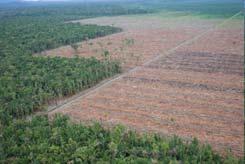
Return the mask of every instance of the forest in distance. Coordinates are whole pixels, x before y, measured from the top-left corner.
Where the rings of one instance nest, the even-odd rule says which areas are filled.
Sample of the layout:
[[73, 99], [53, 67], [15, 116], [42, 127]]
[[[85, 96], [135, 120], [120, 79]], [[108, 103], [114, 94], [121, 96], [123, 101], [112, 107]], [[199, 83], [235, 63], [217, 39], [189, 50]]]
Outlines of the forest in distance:
[[[58, 99], [71, 96], [79, 92], [92, 87], [105, 79], [121, 73], [122, 69], [119, 61], [109, 59], [107, 54], [102, 54], [102, 61], [95, 58], [85, 58], [76, 56], [72, 58], [48, 57], [34, 54], [66, 45], [70, 45], [75, 49], [79, 46], [75, 43], [122, 32], [121, 28], [109, 26], [89, 25], [82, 25], [78, 23], [69, 23], [69, 21], [96, 17], [155, 13], [163, 10], [192, 12], [206, 17], [227, 18], [240, 10], [240, 2], [223, 4], [218, 1], [206, 4], [203, 0], [199, 3], [172, 1], [155, 0], [151, 2], [146, 0], [135, 0], [131, 3], [120, 1], [120, 3], [108, 2], [78, 3], [41, 3], [37, 5], [32, 2], [18, 5], [9, 3], [0, 6], [0, 163], [228, 163], [243, 163], [244, 159], [235, 157], [230, 154], [223, 156], [212, 150], [211, 146], [200, 144], [197, 139], [186, 142], [177, 137], [165, 138], [155, 134], [148, 134], [140, 135], [119, 125], [111, 129], [106, 129], [99, 124], [87, 125], [73, 123], [67, 116], [56, 115], [52, 120], [47, 115], [35, 116], [35, 112], [44, 111], [49, 103]], [[31, 119], [26, 118], [31, 115]]]

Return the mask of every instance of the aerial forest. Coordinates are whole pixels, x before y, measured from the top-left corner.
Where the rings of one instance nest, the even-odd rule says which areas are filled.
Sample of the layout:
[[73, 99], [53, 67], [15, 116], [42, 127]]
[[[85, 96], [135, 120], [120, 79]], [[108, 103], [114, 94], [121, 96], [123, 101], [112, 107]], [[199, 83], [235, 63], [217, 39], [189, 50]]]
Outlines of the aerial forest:
[[78, 46], [75, 43], [120, 32], [123, 30], [112, 26], [82, 25], [70, 21], [81, 19], [103, 16], [107, 16], [151, 13], [153, 7], [145, 5], [138, 7], [133, 3], [129, 5], [116, 3], [60, 4], [53, 3], [48, 5], [34, 6], [17, 6], [0, 7], [0, 129], [0, 163], [122, 163], [242, 163], [241, 159], [236, 158], [231, 155], [224, 157], [213, 151], [209, 145], [201, 145], [196, 139], [186, 142], [177, 137], [165, 138], [155, 134], [141, 135], [122, 126], [117, 126], [111, 129], [107, 129], [96, 123], [91, 126], [73, 123], [68, 117], [59, 115], [50, 118], [46, 115], [39, 116], [34, 113], [40, 111], [45, 111], [49, 104], [59, 99], [70, 96], [96, 85], [103, 80], [121, 72], [120, 62], [104, 58], [100, 60], [94, 58], [85, 58], [76, 56], [72, 58], [52, 57], [43, 56], [41, 52], [66, 45]]

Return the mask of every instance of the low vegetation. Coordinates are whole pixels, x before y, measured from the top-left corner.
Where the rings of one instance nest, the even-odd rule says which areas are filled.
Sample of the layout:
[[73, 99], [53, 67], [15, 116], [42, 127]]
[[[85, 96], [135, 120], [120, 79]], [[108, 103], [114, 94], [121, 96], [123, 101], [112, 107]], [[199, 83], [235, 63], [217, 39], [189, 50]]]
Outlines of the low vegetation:
[[[204, 0], [167, 0], [161, 1], [163, 0], [157, 0], [151, 1], [143, 0], [138, 3], [138, 5], [145, 6], [148, 10], [159, 11], [165, 10], [167, 11], [171, 11], [184, 12], [185, 14], [196, 15], [207, 18], [228, 18], [239, 12], [243, 10], [243, 5], [242, 1], [238, 0], [221, 0], [223, 1], [217, 0], [208, 0], [210, 1]], [[239, 19], [243, 19], [242, 15]]]

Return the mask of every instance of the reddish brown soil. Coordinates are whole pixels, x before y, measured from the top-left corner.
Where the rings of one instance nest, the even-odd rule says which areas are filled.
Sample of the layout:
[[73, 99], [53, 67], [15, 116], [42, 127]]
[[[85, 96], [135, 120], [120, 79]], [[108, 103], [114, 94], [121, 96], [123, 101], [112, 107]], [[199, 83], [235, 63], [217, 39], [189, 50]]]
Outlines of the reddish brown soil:
[[[204, 143], [206, 142], [212, 145], [214, 149], [223, 153], [230, 148], [236, 156], [243, 156], [244, 131], [243, 98], [243, 28], [242, 24], [233, 28], [220, 28], [213, 31], [200, 38], [193, 43], [181, 47], [176, 51], [156, 61], [142, 67], [113, 82], [109, 85], [89, 95], [65, 105], [50, 113], [53, 114], [57, 112], [70, 115], [74, 120], [81, 121], [101, 121], [108, 124], [115, 124], [119, 123], [141, 131], [151, 131], [167, 135], [177, 135], [185, 138], [196, 137]], [[140, 62], [146, 61], [159, 53], [163, 53], [177, 45], [182, 41], [192, 37], [198, 33], [207, 29], [198, 27], [197, 29], [179, 29], [172, 30], [166, 29], [138, 33], [136, 32], [126, 33], [131, 37], [144, 42], [138, 43], [136, 42], [132, 51], [142, 55]], [[125, 32], [107, 37], [116, 39], [123, 38]], [[135, 61], [130, 62], [126, 62], [127, 68], [135, 66]], [[163, 41], [159, 40], [164, 37]]]
[[[186, 40], [188, 40], [194, 36], [214, 26], [222, 20], [207, 20], [193, 19], [193, 20], [188, 17], [183, 16], [167, 18], [158, 17], [154, 16], [138, 17], [106, 17], [89, 19], [80, 21], [83, 24], [88, 24], [113, 25], [117, 27], [121, 27], [124, 31], [123, 32], [107, 36], [100, 38], [93, 39], [86, 42], [79, 43], [79, 47], [77, 51], [74, 51], [70, 46], [66, 46], [41, 53], [50, 56], [73, 57], [76, 55], [84, 57], [89, 57], [93, 56], [101, 60], [104, 50], [108, 50], [110, 54], [110, 58], [113, 60], [119, 60], [122, 66], [123, 70], [127, 70], [134, 67], [142, 64], [155, 56], [162, 54]], [[133, 40], [133, 43], [127, 43], [128, 40]]]

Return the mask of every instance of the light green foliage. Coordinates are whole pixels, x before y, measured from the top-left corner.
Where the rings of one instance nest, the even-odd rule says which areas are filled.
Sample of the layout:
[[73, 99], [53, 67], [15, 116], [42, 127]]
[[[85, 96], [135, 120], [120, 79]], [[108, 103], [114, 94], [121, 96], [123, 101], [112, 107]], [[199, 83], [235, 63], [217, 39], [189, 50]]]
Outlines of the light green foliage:
[[243, 10], [243, 2], [239, 0], [213, 0], [209, 1], [205, 0], [158, 0], [150, 1], [144, 0], [146, 1], [140, 2], [141, 7], [142, 6], [143, 6], [150, 11], [152, 10], [155, 11], [162, 11], [162, 10], [175, 12], [176, 11], [181, 14], [185, 13], [187, 14], [200, 16], [204, 18], [228, 18], [239, 12]]

